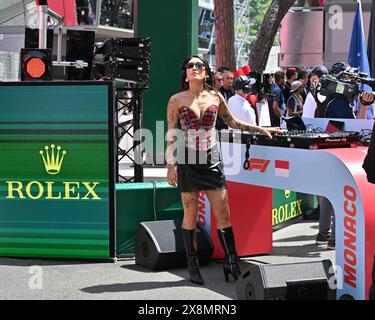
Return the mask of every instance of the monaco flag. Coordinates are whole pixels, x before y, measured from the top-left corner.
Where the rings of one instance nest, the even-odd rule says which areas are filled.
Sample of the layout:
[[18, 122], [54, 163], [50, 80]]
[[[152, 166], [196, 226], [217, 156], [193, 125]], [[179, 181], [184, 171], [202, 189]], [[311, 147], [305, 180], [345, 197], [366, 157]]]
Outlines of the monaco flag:
[[275, 175], [277, 176], [289, 178], [290, 171], [289, 162], [290, 161], [275, 160]]

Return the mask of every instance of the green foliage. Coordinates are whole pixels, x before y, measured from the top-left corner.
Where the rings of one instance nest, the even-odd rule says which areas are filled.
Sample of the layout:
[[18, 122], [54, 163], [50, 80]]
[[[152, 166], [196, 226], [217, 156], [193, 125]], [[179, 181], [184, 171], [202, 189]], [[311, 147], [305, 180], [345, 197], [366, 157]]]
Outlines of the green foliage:
[[249, 11], [249, 16], [250, 24], [249, 22], [250, 43], [250, 47], [252, 46], [256, 39], [261, 26], [265, 15], [270, 4], [271, 4], [272, 0], [250, 0], [250, 4], [248, 9]]

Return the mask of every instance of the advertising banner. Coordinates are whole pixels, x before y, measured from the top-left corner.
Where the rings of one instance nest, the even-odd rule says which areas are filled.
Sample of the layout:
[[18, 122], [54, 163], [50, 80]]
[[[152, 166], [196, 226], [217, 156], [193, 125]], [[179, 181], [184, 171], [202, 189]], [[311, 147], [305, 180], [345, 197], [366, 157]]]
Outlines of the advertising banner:
[[317, 206], [317, 197], [313, 195], [298, 193], [289, 190], [285, 190], [273, 189], [273, 198], [272, 221], [273, 231], [275, 231], [285, 227], [296, 221], [300, 217], [305, 214], [309, 211], [315, 209]]
[[114, 154], [113, 89], [112, 82], [82, 82], [78, 83], [37, 82], [33, 83], [0, 83], [0, 256], [29, 257], [105, 259], [115, 257], [114, 162]]

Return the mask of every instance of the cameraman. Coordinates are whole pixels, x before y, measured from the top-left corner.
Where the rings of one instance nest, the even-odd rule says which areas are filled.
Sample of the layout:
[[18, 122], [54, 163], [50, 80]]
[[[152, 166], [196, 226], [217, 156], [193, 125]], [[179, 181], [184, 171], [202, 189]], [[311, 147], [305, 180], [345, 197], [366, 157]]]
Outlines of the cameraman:
[[253, 108], [246, 99], [251, 91], [251, 86], [255, 83], [255, 79], [244, 76], [239, 76], [234, 80], [233, 84], [236, 94], [230, 98], [229, 98], [228, 102], [228, 106], [232, 114], [235, 118], [253, 125], [257, 125], [256, 116], [255, 112]]
[[[356, 117], [351, 103], [345, 95], [337, 93], [330, 94], [330, 95], [323, 98], [316, 90], [317, 80], [312, 78], [312, 85], [313, 89], [312, 92], [317, 104], [317, 107], [315, 113], [315, 117], [320, 118], [332, 118], [353, 119], [357, 118], [360, 119], [365, 119], [368, 107], [373, 101], [373, 97], [371, 93], [364, 92], [358, 97], [360, 102], [360, 106], [359, 111]], [[346, 63], [342, 62], [338, 62], [333, 65], [329, 72], [330, 76], [336, 77], [342, 72], [347, 71], [350, 67]]]
[[321, 65], [317, 65], [319, 66], [314, 67], [310, 74], [311, 89], [309, 93], [307, 95], [303, 108], [303, 113], [302, 117], [312, 118], [316, 117], [317, 104], [322, 102], [320, 101], [324, 101], [325, 97], [319, 94], [314, 92], [314, 89], [316, 85], [319, 81], [324, 75], [328, 75], [328, 70], [325, 66]]

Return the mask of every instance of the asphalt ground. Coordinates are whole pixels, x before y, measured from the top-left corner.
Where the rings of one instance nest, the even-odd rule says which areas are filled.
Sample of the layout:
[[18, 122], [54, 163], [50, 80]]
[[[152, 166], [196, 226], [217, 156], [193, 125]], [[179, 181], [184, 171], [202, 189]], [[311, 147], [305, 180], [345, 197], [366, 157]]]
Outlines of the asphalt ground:
[[[233, 281], [225, 283], [222, 268], [223, 260], [213, 261], [210, 265], [200, 267], [206, 285], [201, 286], [190, 283], [187, 279], [188, 273], [185, 268], [154, 272], [136, 265], [133, 256], [119, 258], [116, 262], [97, 262], [70, 260], [32, 259], [0, 258], [0, 300], [129, 300], [237, 300], [236, 287]], [[323, 246], [315, 246], [315, 237], [318, 230], [318, 222], [299, 219], [299, 222], [277, 231], [273, 233], [273, 253], [268, 255], [245, 257], [241, 257], [240, 266], [243, 272], [253, 264], [275, 264], [317, 261], [328, 259], [335, 261], [335, 250], [328, 250]]]

